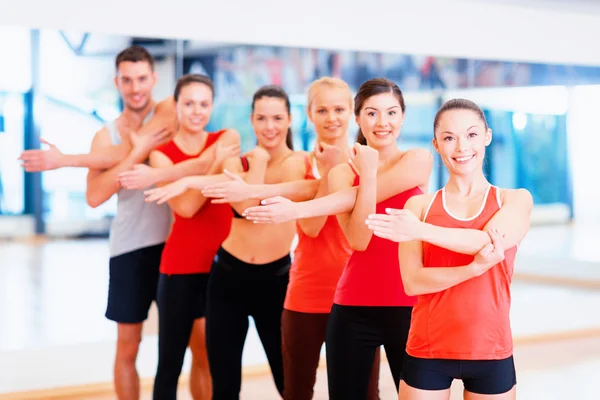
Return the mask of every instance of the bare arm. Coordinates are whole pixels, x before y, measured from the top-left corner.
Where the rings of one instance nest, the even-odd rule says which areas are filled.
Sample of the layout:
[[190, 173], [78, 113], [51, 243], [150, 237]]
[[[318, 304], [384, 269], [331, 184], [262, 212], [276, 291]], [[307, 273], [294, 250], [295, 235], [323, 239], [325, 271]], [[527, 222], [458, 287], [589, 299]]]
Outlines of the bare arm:
[[[206, 202], [206, 198], [202, 195], [200, 191], [193, 189], [185, 191], [177, 196], [170, 198], [167, 202], [174, 213], [179, 215], [184, 218], [192, 218], [204, 204]], [[172, 162], [166, 155], [158, 151], [153, 151], [150, 155], [150, 164], [154, 167], [159, 168], [168, 167]], [[215, 173], [218, 167], [216, 162], [213, 168]]]
[[[360, 251], [364, 251], [367, 247], [372, 237], [372, 232], [366, 226], [364, 222], [367, 218], [369, 214], [374, 213], [376, 208], [376, 200], [377, 162], [375, 162], [375, 166], [362, 174], [360, 183], [354, 206], [351, 212], [337, 215], [338, 222], [348, 241], [352, 249]], [[342, 164], [333, 169], [330, 173], [329, 188], [330, 192], [336, 192], [352, 186], [354, 179], [354, 174], [351, 168], [348, 164]]]
[[[23, 160], [23, 167], [29, 172], [35, 172], [51, 170], [66, 167], [78, 167], [99, 170], [110, 169], [126, 158], [132, 149], [131, 143], [111, 144], [105, 146], [92, 148], [89, 153], [81, 154], [64, 154], [53, 144], [40, 140], [45, 144], [49, 145], [49, 150], [25, 150], [18, 159]], [[175, 107], [172, 97], [157, 104], [155, 112], [148, 122], [140, 127], [135, 134], [139, 139], [141, 145], [153, 148], [169, 140], [176, 129]]]
[[208, 174], [214, 163], [217, 158], [220, 160], [239, 154], [240, 138], [236, 130], [226, 130], [218, 139], [218, 140], [199, 156], [176, 164], [157, 168], [150, 168], [144, 165], [136, 165], [132, 170], [122, 173], [119, 177], [121, 184], [128, 189], [144, 189], [160, 183], [164, 183], [173, 182], [188, 176], [201, 175]]
[[[399, 261], [404, 288], [406, 293], [412, 296], [440, 292], [482, 274], [505, 258], [502, 243], [496, 243], [499, 237], [492, 234], [484, 233], [494, 238], [494, 242], [497, 246], [490, 244], [482, 246], [474, 260], [469, 265], [453, 267], [423, 267], [422, 241], [416, 240], [399, 243]], [[417, 216], [422, 215], [423, 209], [422, 201], [407, 202], [405, 207]]]
[[[324, 227], [328, 217], [326, 216], [320, 216], [318, 217], [308, 218], [296, 220], [301, 230], [309, 237], [316, 238]], [[329, 181], [328, 177], [329, 175], [327, 172], [320, 180], [318, 188], [314, 198], [321, 198], [329, 193]]]
[[238, 132], [232, 129], [227, 129], [219, 138], [212, 147], [198, 157], [164, 168], [159, 169], [158, 181], [156, 183], [161, 182], [161, 183], [174, 181], [187, 176], [209, 174], [215, 158], [215, 152], [217, 143], [224, 147], [227, 146], [239, 150], [240, 142], [240, 138]]
[[510, 248], [520, 243], [527, 233], [530, 226], [530, 217], [533, 206], [532, 195], [525, 189], [516, 190], [504, 190], [502, 194], [502, 206], [482, 230], [440, 227], [422, 222], [416, 231], [417, 239], [460, 253], [473, 255], [478, 253], [480, 249], [491, 242], [490, 236], [486, 232], [492, 229], [498, 229], [504, 236], [505, 247]]
[[392, 168], [382, 173], [378, 174], [377, 195], [377, 201], [380, 202], [398, 194], [416, 187], [420, 187], [426, 193], [433, 165], [433, 156], [429, 150], [420, 148], [415, 148], [407, 151], [404, 154]]
[[[268, 153], [261, 149], [254, 149], [248, 157], [249, 168], [244, 177], [244, 181], [250, 185], [257, 184], [264, 184], [265, 176], [269, 159]], [[223, 168], [238, 174], [243, 171], [241, 161], [239, 157], [227, 159]], [[230, 204], [240, 215], [247, 207], [256, 206], [259, 202], [254, 199], [247, 199], [237, 202], [231, 202]]]
[[[134, 147], [123, 160], [113, 167], [107, 170], [90, 169], [87, 176], [86, 199], [89, 206], [95, 208], [102, 204], [112, 197], [120, 188], [117, 182], [117, 178], [120, 173], [131, 168], [134, 164], [143, 162], [148, 157], [147, 153], [148, 149]], [[92, 142], [92, 151], [110, 146], [111, 142], [110, 136], [107, 129], [101, 129], [95, 136]]]

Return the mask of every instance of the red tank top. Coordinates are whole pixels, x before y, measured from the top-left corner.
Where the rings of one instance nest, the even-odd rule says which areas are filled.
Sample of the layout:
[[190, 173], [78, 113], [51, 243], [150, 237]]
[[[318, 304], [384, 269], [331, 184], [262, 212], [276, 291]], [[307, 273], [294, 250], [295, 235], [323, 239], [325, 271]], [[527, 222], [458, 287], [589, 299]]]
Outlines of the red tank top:
[[[297, 227], [298, 243], [294, 253], [293, 262], [291, 267], [288, 287], [284, 307], [289, 310], [307, 313], [330, 313], [338, 281], [347, 262], [352, 253], [352, 249], [348, 243], [338, 223], [336, 216], [328, 216], [325, 224], [316, 238], [305, 235], [299, 225]], [[306, 157], [306, 171], [305, 179], [316, 179], [311, 170], [310, 158]]]
[[[335, 295], [334, 302], [339, 305], [358, 306], [413, 306], [416, 302], [416, 296], [409, 296], [405, 293], [400, 272], [398, 252], [399, 244], [373, 235], [365, 251], [354, 251], [347, 264], [339, 281]], [[406, 202], [410, 197], [423, 193], [420, 188], [415, 187], [376, 204], [376, 213], [386, 214], [386, 208], [403, 209]], [[354, 186], [359, 185], [359, 177], [353, 167], [356, 176]]]
[[[505, 250], [505, 260], [492, 268], [482, 275], [459, 284], [441, 292], [418, 296], [418, 303], [413, 309], [411, 326], [407, 346], [407, 353], [414, 357], [471, 360], [505, 359], [513, 353], [513, 346], [509, 315], [511, 301], [510, 286], [512, 278], [517, 247]], [[436, 192], [423, 220], [430, 224], [443, 227], [481, 230], [501, 207], [499, 192], [496, 187], [490, 186], [478, 214], [470, 219], [463, 219], [452, 216], [446, 209], [443, 189]], [[423, 242], [423, 267], [450, 267], [467, 265], [473, 261], [474, 256], [458, 253]]]
[[[174, 212], [174, 222], [169, 236], [166, 241], [161, 260], [160, 272], [166, 274], [192, 274], [209, 272], [215, 255], [221, 244], [229, 234], [233, 215], [229, 204], [213, 204], [208, 199], [192, 218], [184, 218]], [[224, 131], [209, 134], [205, 146], [197, 155], [187, 155], [172, 141], [160, 146], [156, 150], [162, 152], [175, 164], [198, 156], [215, 142]]]

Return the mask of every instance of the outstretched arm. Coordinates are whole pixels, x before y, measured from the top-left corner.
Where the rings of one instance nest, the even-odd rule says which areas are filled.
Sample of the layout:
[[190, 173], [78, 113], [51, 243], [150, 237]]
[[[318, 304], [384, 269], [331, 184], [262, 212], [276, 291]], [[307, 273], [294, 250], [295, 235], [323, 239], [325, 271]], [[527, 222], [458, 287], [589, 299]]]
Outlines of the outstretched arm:
[[[50, 149], [44, 150], [39, 149], [23, 151], [18, 159], [22, 161], [24, 169], [28, 172], [38, 172], [67, 167], [77, 167], [98, 170], [110, 169], [126, 158], [132, 150], [132, 144], [128, 142], [115, 145], [109, 143], [105, 146], [92, 148], [89, 153], [79, 154], [63, 154], [55, 145], [40, 138], [41, 143], [48, 145]], [[136, 133], [140, 141], [151, 143], [155, 147], [171, 138], [176, 129], [175, 106], [171, 97], [157, 104], [155, 112], [148, 122], [139, 128]]]
[[[440, 227], [427, 223], [421, 222], [421, 216], [416, 216], [408, 210], [389, 210], [387, 215], [375, 215], [369, 216], [368, 225], [378, 236], [399, 242], [414, 240], [426, 242], [460, 253], [472, 255], [477, 254], [483, 247], [491, 242], [490, 236], [485, 232], [491, 229], [497, 229], [505, 235], [504, 244], [509, 248], [519, 244], [529, 230], [530, 224], [530, 217], [533, 206], [533, 201], [529, 192], [523, 189], [516, 190], [503, 190], [501, 197], [502, 206], [482, 230]], [[414, 208], [416, 203], [422, 203], [421, 195], [410, 199], [406, 204], [406, 208]]]
[[[239, 155], [240, 145], [240, 138], [238, 132], [232, 129], [225, 131], [213, 145], [199, 156], [173, 165], [156, 168], [150, 168], [142, 164], [134, 166], [132, 170], [124, 172], [119, 175], [119, 182], [127, 189], [144, 189], [150, 187], [159, 183], [163, 184], [175, 181], [188, 176], [208, 174], [216, 158], [220, 157], [223, 159]], [[216, 155], [217, 147], [222, 154]]]

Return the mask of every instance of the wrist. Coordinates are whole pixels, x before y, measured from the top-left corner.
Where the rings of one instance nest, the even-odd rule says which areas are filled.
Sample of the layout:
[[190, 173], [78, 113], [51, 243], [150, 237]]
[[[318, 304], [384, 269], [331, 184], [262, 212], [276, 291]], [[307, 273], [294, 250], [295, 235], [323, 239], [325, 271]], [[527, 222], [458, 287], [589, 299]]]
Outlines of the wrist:
[[84, 167], [81, 157], [77, 155], [70, 155], [60, 154], [60, 155], [57, 160], [57, 163], [58, 167]]
[[486, 266], [481, 264], [474, 261], [467, 266], [468, 271], [469, 279], [472, 278], [477, 277], [481, 275], [488, 269], [490, 269]]

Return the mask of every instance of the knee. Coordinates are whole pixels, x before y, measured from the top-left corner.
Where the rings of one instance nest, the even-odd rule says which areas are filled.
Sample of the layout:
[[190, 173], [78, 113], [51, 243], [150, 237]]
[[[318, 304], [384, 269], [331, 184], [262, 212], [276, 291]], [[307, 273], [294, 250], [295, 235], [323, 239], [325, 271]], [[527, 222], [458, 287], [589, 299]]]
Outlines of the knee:
[[117, 353], [116, 355], [117, 361], [135, 363], [141, 341], [141, 336], [131, 335], [133, 336], [120, 336], [117, 340]]

